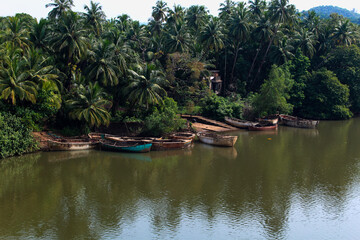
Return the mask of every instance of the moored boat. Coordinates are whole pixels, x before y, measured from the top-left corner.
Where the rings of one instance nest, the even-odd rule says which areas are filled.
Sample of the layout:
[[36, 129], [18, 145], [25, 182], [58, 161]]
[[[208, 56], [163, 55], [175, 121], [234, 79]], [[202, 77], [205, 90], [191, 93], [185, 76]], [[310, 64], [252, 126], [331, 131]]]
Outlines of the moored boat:
[[102, 133], [100, 133], [92, 132], [88, 134], [88, 137], [91, 139], [99, 140], [103, 138], [102, 137], [106, 134]]
[[130, 141], [138, 141], [149, 142], [149, 143], [153, 141], [154, 140], [158, 140], [162, 138], [148, 137], [134, 137], [120, 136], [105, 134], [104, 137], [104, 139], [115, 141], [123, 142]]
[[151, 150], [155, 151], [168, 150], [183, 149], [191, 146], [192, 140], [186, 139], [160, 139], [158, 140], [153, 140]]
[[233, 147], [234, 146], [236, 142], [238, 137], [237, 136], [221, 135], [213, 133], [200, 132], [196, 135], [198, 136], [200, 141], [207, 144], [212, 145], [229, 147]]
[[93, 149], [98, 145], [98, 141], [83, 139], [60, 139], [58, 140], [48, 140], [48, 149], [51, 151], [66, 151], [85, 150]]
[[194, 133], [190, 132], [177, 132], [179, 133], [175, 133], [171, 135], [170, 136], [171, 139], [178, 139], [189, 140], [193, 141], [194, 140], [196, 135]]
[[249, 126], [248, 130], [249, 129], [251, 131], [264, 131], [273, 130], [277, 130], [277, 124], [273, 125], [269, 125], [255, 124], [257, 125]]
[[231, 125], [239, 128], [244, 128], [246, 129], [250, 126], [258, 124], [256, 123], [258, 122], [253, 122], [245, 120], [243, 120], [235, 118], [225, 117], [225, 122]]
[[152, 145], [152, 143], [141, 141], [116, 141], [104, 139], [100, 141], [101, 149], [104, 150], [113, 151], [126, 152], [141, 153], [150, 152]]
[[258, 120], [260, 124], [265, 125], [276, 125], [278, 123], [279, 117], [278, 115], [271, 115], [263, 118], [259, 118]]
[[317, 120], [310, 120], [297, 117], [288, 115], [281, 114], [280, 116], [281, 122], [282, 124], [293, 127], [302, 128], [316, 128], [319, 123], [319, 121]]

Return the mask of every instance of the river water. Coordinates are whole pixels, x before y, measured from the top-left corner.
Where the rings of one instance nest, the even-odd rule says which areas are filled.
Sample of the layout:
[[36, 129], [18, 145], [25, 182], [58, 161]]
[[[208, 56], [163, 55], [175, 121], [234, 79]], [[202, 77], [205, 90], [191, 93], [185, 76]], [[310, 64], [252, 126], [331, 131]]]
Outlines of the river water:
[[360, 239], [360, 118], [348, 121], [330, 122], [321, 122], [317, 130], [282, 127], [276, 132], [252, 132], [242, 131], [231, 133], [239, 136], [235, 148], [222, 148], [196, 143], [190, 150], [182, 151], [152, 152], [148, 154], [128, 154], [94, 151], [68, 152], [44, 152], [3, 160], [0, 164], [0, 239], [187, 239], [343, 239]]

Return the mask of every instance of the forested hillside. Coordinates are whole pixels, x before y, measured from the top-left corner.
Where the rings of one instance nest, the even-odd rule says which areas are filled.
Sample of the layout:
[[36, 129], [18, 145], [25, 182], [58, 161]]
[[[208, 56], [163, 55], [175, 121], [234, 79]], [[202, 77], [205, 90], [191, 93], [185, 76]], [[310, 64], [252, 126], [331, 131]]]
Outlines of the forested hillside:
[[[314, 11], [317, 14], [322, 18], [329, 18], [331, 14], [335, 13], [351, 20], [352, 22], [360, 24], [360, 14], [354, 11], [351, 11], [347, 9], [338, 7], [336, 6], [317, 6], [319, 7], [315, 7], [308, 10], [310, 11]], [[302, 12], [306, 14], [306, 11]]]

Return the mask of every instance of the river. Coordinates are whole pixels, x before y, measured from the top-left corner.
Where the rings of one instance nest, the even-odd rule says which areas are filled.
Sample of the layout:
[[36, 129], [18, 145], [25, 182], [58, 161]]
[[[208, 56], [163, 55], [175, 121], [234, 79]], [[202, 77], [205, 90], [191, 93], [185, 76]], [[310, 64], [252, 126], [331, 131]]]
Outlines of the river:
[[196, 143], [191, 149], [183, 151], [153, 152], [146, 154], [128, 154], [94, 151], [64, 152], [45, 152], [7, 159], [0, 162], [0, 239], [185, 239], [327, 239], [360, 239], [360, 118], [347, 121], [322, 121], [317, 130], [282, 127], [276, 132], [253, 132], [241, 131], [230, 134], [240, 136], [234, 148], [222, 148]]

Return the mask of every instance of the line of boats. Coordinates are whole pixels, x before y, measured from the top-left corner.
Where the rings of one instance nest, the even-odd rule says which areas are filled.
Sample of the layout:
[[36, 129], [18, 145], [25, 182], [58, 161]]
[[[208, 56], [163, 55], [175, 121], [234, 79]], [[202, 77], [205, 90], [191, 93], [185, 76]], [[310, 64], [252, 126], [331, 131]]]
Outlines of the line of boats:
[[247, 129], [251, 131], [258, 131], [277, 130], [279, 123], [283, 125], [299, 128], [316, 128], [320, 122], [317, 120], [310, 120], [292, 116], [283, 114], [278, 115], [273, 115], [265, 118], [261, 118], [256, 122], [249, 121], [245, 120], [241, 120], [236, 118], [225, 117], [225, 122], [233, 126], [240, 128]]
[[[128, 152], [143, 153], [153, 151], [173, 150], [178, 149], [184, 149], [190, 147], [196, 136], [194, 133], [189, 132], [187, 133], [176, 133], [171, 135], [168, 139], [145, 137], [125, 137], [107, 134], [97, 133], [92, 133], [88, 134], [88, 138], [79, 139], [67, 138], [63, 138], [59, 137], [48, 141], [48, 150], [53, 151], [64, 151], [83, 150], [94, 149], [100, 146], [101, 150], [110, 151]], [[213, 145], [231, 147], [236, 143], [237, 136], [230, 136], [201, 132], [197, 134], [200, 141], [204, 143]]]

